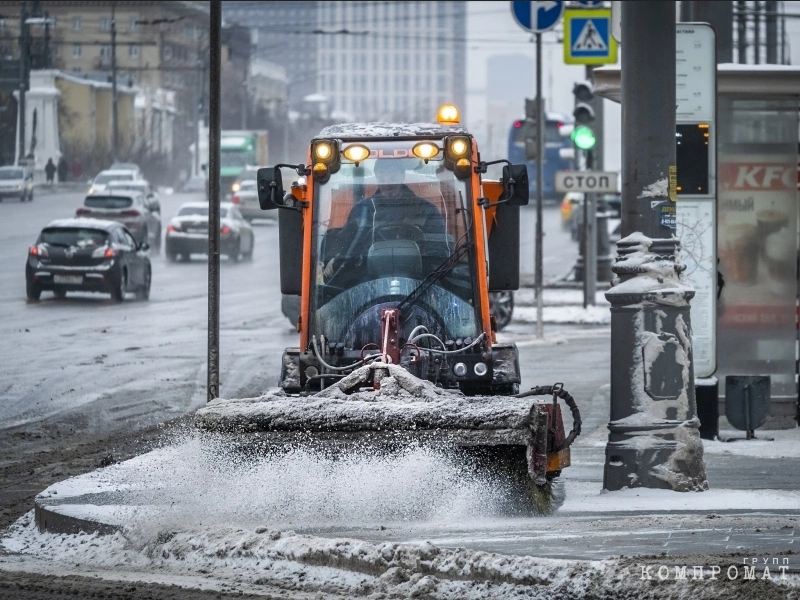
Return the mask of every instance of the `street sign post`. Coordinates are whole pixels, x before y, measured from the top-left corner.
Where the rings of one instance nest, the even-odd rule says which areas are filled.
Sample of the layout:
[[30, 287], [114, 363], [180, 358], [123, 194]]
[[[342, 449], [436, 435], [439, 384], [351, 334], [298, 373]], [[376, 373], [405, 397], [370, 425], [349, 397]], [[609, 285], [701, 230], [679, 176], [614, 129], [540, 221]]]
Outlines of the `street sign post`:
[[614, 193], [618, 192], [618, 173], [614, 172], [600, 172], [584, 171], [580, 172], [566, 171], [560, 171], [555, 173], [555, 187], [557, 192]]
[[543, 245], [543, 131], [544, 117], [542, 95], [542, 33], [555, 27], [563, 15], [565, 2], [561, 1], [511, 1], [512, 16], [523, 29], [535, 34], [536, 42], [536, 147], [536, 210], [535, 267], [535, 283], [537, 302], [537, 338], [543, 339], [543, 263], [542, 259]]
[[565, 11], [563, 45], [564, 43], [564, 63], [569, 64], [583, 64], [587, 65], [612, 64], [617, 62], [617, 41], [611, 36], [611, 13], [609, 9], [598, 8], [596, 9], [569, 9]]

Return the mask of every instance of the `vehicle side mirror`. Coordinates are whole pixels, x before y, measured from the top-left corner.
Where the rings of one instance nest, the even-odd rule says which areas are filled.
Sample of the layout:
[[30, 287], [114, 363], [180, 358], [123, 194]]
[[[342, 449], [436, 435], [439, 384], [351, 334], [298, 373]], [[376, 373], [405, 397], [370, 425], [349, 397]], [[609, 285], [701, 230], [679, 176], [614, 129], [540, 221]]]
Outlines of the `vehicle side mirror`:
[[259, 203], [262, 210], [270, 210], [282, 206], [285, 193], [282, 183], [282, 176], [280, 171], [280, 167], [267, 167], [258, 169], [257, 174], [257, 183]]
[[500, 200], [505, 201], [512, 206], [523, 206], [529, 204], [529, 182], [527, 170], [527, 166], [523, 164], [512, 164], [503, 166], [502, 182], [503, 188], [503, 195]]
[[150, 248], [150, 246], [148, 242], [146, 241], [144, 241], [140, 244], [139, 249], [142, 251], [148, 251]]

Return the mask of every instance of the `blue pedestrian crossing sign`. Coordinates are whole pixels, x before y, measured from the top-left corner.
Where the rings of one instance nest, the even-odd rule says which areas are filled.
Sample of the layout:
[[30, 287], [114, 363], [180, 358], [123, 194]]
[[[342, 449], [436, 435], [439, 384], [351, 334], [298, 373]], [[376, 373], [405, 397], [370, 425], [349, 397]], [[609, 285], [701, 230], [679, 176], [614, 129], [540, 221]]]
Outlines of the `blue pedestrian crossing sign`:
[[564, 11], [565, 2], [561, 1], [512, 1], [511, 6], [512, 14], [519, 25], [523, 28], [533, 33], [540, 33], [552, 29], [560, 20]]
[[565, 12], [564, 21], [564, 63], [569, 64], [586, 64], [590, 65], [607, 64], [617, 63], [617, 42], [611, 35], [611, 9], [570, 9]]

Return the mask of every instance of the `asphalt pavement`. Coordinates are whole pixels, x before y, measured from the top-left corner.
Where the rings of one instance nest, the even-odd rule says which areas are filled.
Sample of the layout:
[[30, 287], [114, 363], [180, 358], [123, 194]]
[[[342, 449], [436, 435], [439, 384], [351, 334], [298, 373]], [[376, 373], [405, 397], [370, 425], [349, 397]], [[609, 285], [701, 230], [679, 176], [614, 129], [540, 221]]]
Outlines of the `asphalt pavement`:
[[[41, 190], [32, 203], [0, 202], [0, 339], [4, 340], [0, 348], [0, 448], [15, 431], [26, 431], [30, 441], [14, 441], [37, 449], [36, 435], [72, 437], [106, 435], [120, 430], [136, 431], [192, 411], [206, 402], [207, 263], [202, 255], [189, 263], [168, 263], [162, 254], [151, 253], [153, 273], [150, 301], [136, 301], [131, 293], [126, 302], [117, 305], [106, 295], [75, 293], [60, 301], [46, 291], [38, 303], [26, 300], [24, 268], [27, 252], [40, 230], [52, 220], [72, 216], [83, 199], [86, 189], [68, 190]], [[283, 348], [296, 343], [296, 334], [280, 311], [277, 239], [275, 221], [255, 221], [255, 249], [253, 262], [229, 263], [223, 256], [221, 272], [220, 348], [221, 394], [235, 397], [253, 396], [276, 384]], [[197, 194], [161, 195], [163, 229], [183, 202], [201, 200]], [[11, 459], [0, 451], [0, 465]]]

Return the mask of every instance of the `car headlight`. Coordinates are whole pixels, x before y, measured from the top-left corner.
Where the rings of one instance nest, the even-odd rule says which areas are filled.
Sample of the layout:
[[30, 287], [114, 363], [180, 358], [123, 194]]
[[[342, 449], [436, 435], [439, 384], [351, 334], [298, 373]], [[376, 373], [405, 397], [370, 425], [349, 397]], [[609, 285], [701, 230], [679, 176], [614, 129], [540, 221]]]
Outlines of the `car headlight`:
[[18, 190], [22, 190], [23, 189], [23, 185], [22, 184], [18, 184], [17, 187]]

